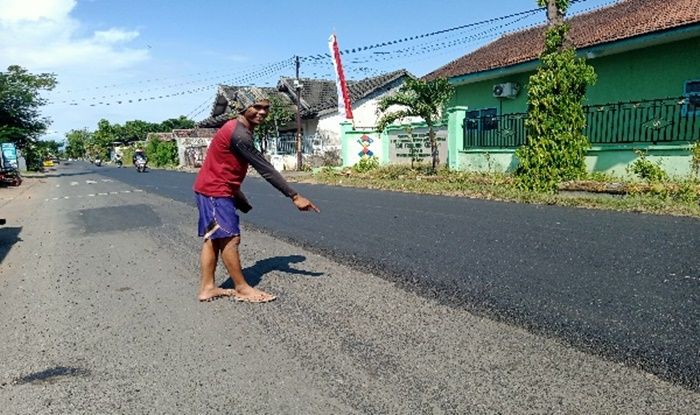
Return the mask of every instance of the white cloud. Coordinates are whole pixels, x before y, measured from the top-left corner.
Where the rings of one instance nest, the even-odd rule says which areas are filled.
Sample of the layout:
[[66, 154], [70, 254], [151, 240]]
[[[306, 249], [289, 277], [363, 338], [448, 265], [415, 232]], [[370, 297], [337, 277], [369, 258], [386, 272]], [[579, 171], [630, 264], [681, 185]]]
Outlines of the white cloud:
[[70, 11], [76, 6], [76, 0], [0, 0], [0, 22], [9, 22], [36, 21], [44, 19], [53, 20], [59, 20], [67, 16]]
[[103, 43], [115, 43], [128, 42], [134, 39], [140, 35], [137, 31], [125, 31], [118, 29], [113, 28], [106, 31], [96, 31], [94, 35], [95, 41]]
[[11, 64], [18, 64], [34, 71], [58, 71], [68, 69], [88, 68], [92, 71], [112, 71], [133, 66], [148, 59], [148, 49], [129, 48], [127, 44], [139, 36], [139, 32], [114, 28], [94, 32], [90, 37], [79, 37], [81, 23], [69, 15], [76, 5], [76, 0], [0, 0], [0, 68], [4, 69]]

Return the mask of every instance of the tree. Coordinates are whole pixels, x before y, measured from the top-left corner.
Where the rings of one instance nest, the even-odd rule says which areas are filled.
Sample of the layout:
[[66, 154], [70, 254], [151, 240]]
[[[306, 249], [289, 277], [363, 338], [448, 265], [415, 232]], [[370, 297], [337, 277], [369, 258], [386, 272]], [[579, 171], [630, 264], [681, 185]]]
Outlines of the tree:
[[[455, 89], [443, 78], [438, 78], [430, 81], [426, 81], [415, 79], [408, 79], [405, 84], [400, 87], [396, 94], [387, 96], [379, 101], [378, 110], [383, 113], [377, 123], [377, 129], [382, 132], [395, 121], [408, 117], [420, 117], [427, 123], [432, 159], [432, 172], [436, 171], [438, 163], [438, 149], [434, 127], [435, 123], [441, 119], [444, 107], [451, 98]], [[385, 112], [394, 105], [402, 106], [399, 110], [391, 112]]]
[[104, 159], [109, 158], [109, 154], [114, 142], [121, 141], [120, 137], [124, 136], [124, 128], [118, 124], [111, 125], [107, 119], [101, 119], [98, 123], [98, 127], [96, 131], [92, 133], [91, 138], [87, 144], [86, 149], [88, 154], [91, 158], [98, 157]]
[[269, 138], [274, 137], [279, 137], [279, 129], [293, 121], [296, 113], [287, 105], [285, 105], [279, 97], [273, 95], [269, 97], [270, 105], [270, 109], [267, 118], [260, 125], [255, 128], [256, 136], [260, 141], [261, 152], [266, 152]]
[[169, 132], [175, 129], [191, 129], [196, 127], [196, 123], [192, 120], [185, 116], [181, 116], [177, 118], [171, 118], [164, 121], [158, 126], [157, 131], [152, 132]]
[[528, 92], [528, 117], [525, 124], [527, 131], [528, 142], [515, 152], [520, 164], [515, 173], [521, 188], [538, 191], [554, 192], [561, 181], [579, 178], [585, 174], [585, 154], [590, 145], [588, 139], [582, 133], [585, 123], [583, 103], [587, 86], [593, 84], [596, 78], [593, 68], [585, 63], [584, 59], [576, 57], [575, 50], [567, 44], [566, 36], [569, 29], [568, 25], [562, 22], [570, 0], [537, 0], [540, 6], [548, 5], [549, 27], [545, 35], [545, 49], [540, 57], [541, 63], [536, 73], [530, 77]]
[[178, 161], [178, 154], [177, 143], [173, 140], [164, 141], [156, 137], [152, 137], [148, 139], [145, 149], [144, 149], [149, 158], [149, 162], [151, 162], [157, 167], [172, 165], [177, 165]]
[[40, 96], [40, 91], [44, 90], [48, 91], [53, 89], [56, 85], [55, 75], [50, 73], [32, 74], [20, 66], [13, 65], [8, 67], [7, 72], [0, 72], [0, 141], [6, 141], [13, 142], [18, 148], [23, 149], [30, 143], [35, 142], [40, 135], [45, 132], [50, 123], [49, 119], [41, 116], [39, 110], [47, 101]]
[[123, 126], [116, 124], [112, 127], [112, 131], [117, 138], [115, 141], [120, 141], [126, 143], [131, 143], [137, 141], [142, 141], [146, 140], [148, 133], [160, 131], [159, 129], [160, 125], [139, 120], [126, 121]]
[[80, 158], [85, 156], [87, 146], [92, 140], [92, 133], [86, 129], [80, 130], [72, 130], [65, 134], [67, 144], [65, 151], [67, 157], [74, 158]]

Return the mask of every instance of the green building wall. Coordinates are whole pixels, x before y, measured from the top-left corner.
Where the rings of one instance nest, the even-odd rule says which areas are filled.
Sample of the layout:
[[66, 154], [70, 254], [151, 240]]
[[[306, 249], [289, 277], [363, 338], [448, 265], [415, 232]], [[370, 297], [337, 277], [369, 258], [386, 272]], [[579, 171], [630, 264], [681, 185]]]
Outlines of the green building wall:
[[[587, 89], [586, 104], [592, 105], [683, 96], [685, 81], [700, 80], [700, 35], [691, 38], [627, 51], [605, 56], [602, 49], [593, 49], [580, 52], [594, 68], [598, 78], [597, 83]], [[458, 170], [481, 171], [513, 171], [517, 166], [517, 160], [514, 155], [515, 149], [495, 149], [463, 148], [463, 122], [467, 112], [488, 108], [496, 108], [499, 114], [522, 113], [527, 111], [527, 92], [529, 77], [536, 71], [536, 66], [531, 63], [522, 65], [523, 72], [497, 76], [502, 70], [494, 70], [494, 78], [456, 86], [455, 93], [449, 113], [449, 130], [450, 154], [450, 167]], [[646, 151], [648, 160], [659, 163], [669, 174], [679, 177], [687, 176], [691, 171], [690, 145], [686, 143], [659, 145], [646, 144], [632, 145], [612, 145], [592, 146], [586, 158], [587, 170], [603, 172], [620, 177], [630, 176], [628, 166], [637, 159], [636, 150]], [[492, 96], [493, 85], [506, 82], [515, 82], [521, 85], [520, 93], [513, 99], [496, 98]], [[628, 48], [639, 46], [639, 40], [629, 42]]]
[[[588, 88], [586, 96], [586, 104], [601, 104], [682, 96], [685, 81], [700, 79], [700, 37], [679, 41], [586, 60], [593, 67], [598, 77], [596, 84]], [[487, 108], [497, 108], [499, 114], [527, 112], [527, 90], [530, 76], [535, 73], [535, 69], [526, 72], [494, 78], [464, 85], [456, 86], [453, 105], [466, 106], [471, 110]], [[492, 96], [492, 85], [507, 82], [518, 82], [522, 87], [516, 99], [496, 98]]]

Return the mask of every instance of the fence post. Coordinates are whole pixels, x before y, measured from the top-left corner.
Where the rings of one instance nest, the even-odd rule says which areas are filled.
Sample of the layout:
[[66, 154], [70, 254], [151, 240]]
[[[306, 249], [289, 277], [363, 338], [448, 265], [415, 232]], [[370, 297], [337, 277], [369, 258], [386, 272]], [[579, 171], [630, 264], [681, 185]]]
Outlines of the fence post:
[[458, 155], [460, 151], [464, 150], [464, 131], [463, 126], [468, 108], [467, 106], [455, 106], [447, 109], [448, 115], [448, 131], [447, 142], [448, 146], [447, 163], [450, 169], [455, 170], [459, 168]]
[[351, 154], [350, 154], [353, 147], [351, 141], [352, 138], [350, 133], [352, 130], [352, 123], [344, 121], [340, 123], [340, 136], [341, 152], [342, 166], [351, 166], [355, 163], [352, 162]]

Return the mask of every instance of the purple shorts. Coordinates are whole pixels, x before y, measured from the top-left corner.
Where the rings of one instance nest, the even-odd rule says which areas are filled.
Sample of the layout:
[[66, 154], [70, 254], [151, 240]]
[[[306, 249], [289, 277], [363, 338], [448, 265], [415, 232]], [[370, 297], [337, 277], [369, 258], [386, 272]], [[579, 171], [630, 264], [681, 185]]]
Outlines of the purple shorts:
[[198, 235], [207, 239], [215, 239], [235, 237], [240, 235], [239, 218], [235, 206], [234, 199], [227, 197], [209, 197], [195, 192], [195, 197], [199, 213], [198, 230]]

